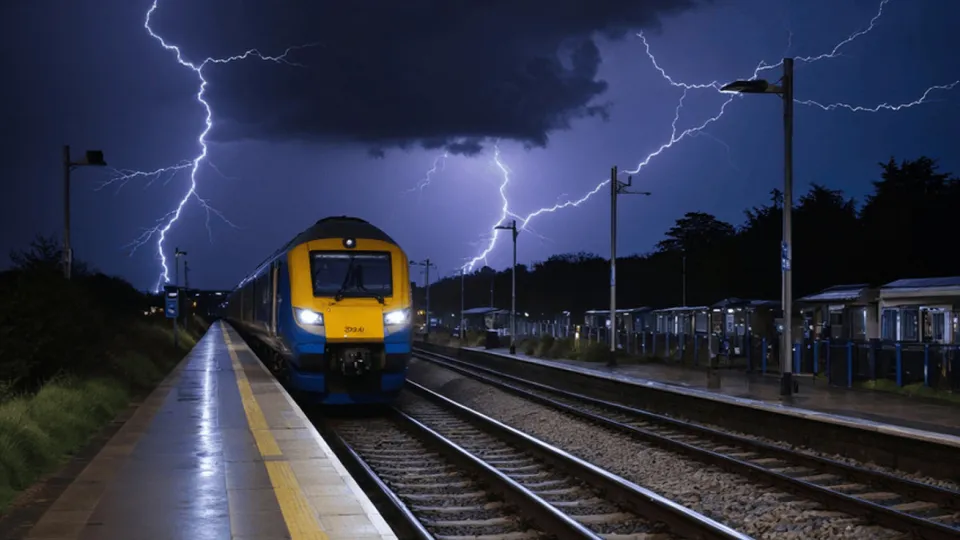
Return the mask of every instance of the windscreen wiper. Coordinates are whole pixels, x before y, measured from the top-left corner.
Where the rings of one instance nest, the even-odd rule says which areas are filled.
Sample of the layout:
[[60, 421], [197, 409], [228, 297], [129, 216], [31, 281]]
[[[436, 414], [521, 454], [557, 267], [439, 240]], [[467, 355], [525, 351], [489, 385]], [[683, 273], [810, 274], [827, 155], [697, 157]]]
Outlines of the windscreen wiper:
[[363, 266], [357, 268], [355, 274], [356, 288], [360, 291], [367, 293], [363, 296], [371, 296], [376, 299], [380, 303], [386, 305], [383, 296], [379, 294], [371, 292], [367, 289], [363, 283]]
[[380, 304], [385, 304], [384, 296], [378, 293], [373, 292], [368, 290], [365, 287], [359, 286], [356, 288], [365, 294], [360, 294], [355, 296], [360, 297], [366, 297], [375, 298]]
[[350, 254], [348, 266], [343, 282], [338, 290], [335, 295], [335, 302], [341, 301], [344, 297], [344, 293], [353, 277], [354, 272], [355, 268], [354, 265], [354, 255]]

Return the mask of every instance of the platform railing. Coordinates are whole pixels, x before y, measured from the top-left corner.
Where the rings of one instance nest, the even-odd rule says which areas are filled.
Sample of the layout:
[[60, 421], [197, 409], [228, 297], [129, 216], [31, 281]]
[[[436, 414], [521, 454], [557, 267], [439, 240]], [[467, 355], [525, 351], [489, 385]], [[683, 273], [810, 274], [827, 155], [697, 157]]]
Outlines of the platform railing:
[[[868, 383], [904, 387], [913, 385], [960, 393], [960, 344], [923, 343], [876, 340], [867, 341], [806, 339], [794, 345], [792, 372], [804, 376], [812, 376], [831, 385], [848, 388]], [[754, 334], [727, 336], [703, 333], [685, 334], [616, 331], [617, 348], [633, 356], [690, 366], [708, 366], [712, 356], [717, 367], [743, 369], [748, 373], [779, 374], [779, 344], [776, 336], [767, 337]], [[535, 337], [574, 338], [578, 350], [593, 343], [610, 344], [611, 329], [582, 326], [578, 327], [549, 323], [528, 323], [518, 326], [518, 337]]]

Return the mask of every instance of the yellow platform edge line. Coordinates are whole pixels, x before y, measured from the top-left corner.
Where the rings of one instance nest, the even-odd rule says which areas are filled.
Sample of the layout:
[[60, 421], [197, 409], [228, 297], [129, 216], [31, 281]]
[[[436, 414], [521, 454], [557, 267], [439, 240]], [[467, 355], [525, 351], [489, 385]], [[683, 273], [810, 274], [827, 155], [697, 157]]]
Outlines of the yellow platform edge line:
[[[328, 536], [323, 530], [317, 516], [312, 509], [288, 462], [272, 460], [264, 462], [280, 509], [292, 540], [329, 540]], [[266, 457], [282, 456], [279, 446], [272, 434], [257, 401], [234, 348], [226, 326], [220, 323], [221, 332], [228, 349], [246, 417], [261, 456]]]

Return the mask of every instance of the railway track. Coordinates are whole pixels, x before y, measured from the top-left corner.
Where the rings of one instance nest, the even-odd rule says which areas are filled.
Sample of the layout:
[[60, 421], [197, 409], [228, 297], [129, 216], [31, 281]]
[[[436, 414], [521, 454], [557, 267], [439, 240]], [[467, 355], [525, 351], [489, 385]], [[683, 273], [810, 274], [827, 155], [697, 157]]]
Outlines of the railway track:
[[452, 401], [410, 381], [408, 390], [385, 417], [372, 419], [325, 419], [322, 428], [328, 440], [357, 467], [365, 469], [368, 483], [375, 483], [394, 509], [409, 524], [410, 536], [420, 538], [462, 539], [469, 538], [521, 540], [552, 538], [629, 540], [683, 538], [744, 540], [750, 538], [729, 528]]
[[891, 529], [907, 532], [924, 539], [937, 540], [960, 537], [960, 493], [873, 470], [859, 467], [672, 418], [561, 390], [434, 353], [416, 351], [417, 357], [519, 396], [595, 423], [669, 450], [678, 452], [818, 502], [829, 508], [850, 514]]

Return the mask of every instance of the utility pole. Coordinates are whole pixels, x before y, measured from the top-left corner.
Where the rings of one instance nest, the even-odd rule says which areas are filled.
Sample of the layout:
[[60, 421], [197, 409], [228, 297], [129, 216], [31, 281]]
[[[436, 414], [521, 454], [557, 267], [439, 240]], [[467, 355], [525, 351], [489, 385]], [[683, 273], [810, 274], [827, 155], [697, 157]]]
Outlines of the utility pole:
[[429, 272], [431, 267], [436, 268], [436, 265], [432, 263], [430, 259], [428, 258], [420, 262], [410, 262], [411, 265], [423, 266], [425, 269], [425, 278], [426, 286], [425, 284], [426, 304], [426, 322], [425, 341], [429, 341], [430, 327], [430, 276]]
[[616, 267], [617, 223], [617, 196], [623, 194], [639, 194], [649, 196], [651, 192], [635, 192], [625, 189], [632, 186], [632, 176], [628, 176], [628, 182], [620, 182], [617, 178], [617, 167], [613, 166], [611, 170], [610, 182], [611, 190], [611, 249], [610, 272], [610, 343], [609, 356], [607, 366], [612, 367], [616, 366], [617, 325], [616, 320]]
[[465, 269], [461, 267], [460, 272], [461, 277], [460, 306], [460, 314], [459, 335], [461, 342], [464, 340], [465, 334], [464, 324], [465, 288]]
[[174, 341], [175, 347], [177, 347], [179, 338], [178, 335], [178, 326], [179, 312], [184, 308], [183, 300], [179, 283], [179, 271], [180, 265], [179, 261], [181, 256], [185, 256], [188, 254], [184, 251], [181, 251], [177, 246], [175, 249], [175, 285], [177, 292], [177, 296], [178, 316], [173, 318], [174, 330]]
[[792, 289], [792, 227], [793, 177], [792, 156], [794, 89], [794, 58], [784, 58], [783, 63], [784, 70], [782, 85], [784, 136], [784, 179], [782, 265], [782, 300], [784, 327], [783, 336], [784, 345], [781, 349], [782, 378], [781, 376], [781, 396], [792, 396], [794, 391], [792, 377], [793, 346], [792, 331], [793, 300]]
[[90, 150], [86, 151], [84, 158], [75, 162], [71, 160], [70, 145], [64, 145], [62, 154], [63, 176], [64, 223], [63, 249], [62, 260], [64, 276], [67, 280], [71, 280], [73, 256], [70, 235], [70, 195], [71, 173], [74, 168], [82, 166], [106, 166], [102, 151], [96, 150]]
[[187, 304], [184, 309], [183, 322], [185, 333], [188, 328], [189, 318], [188, 313], [192, 313], [192, 301], [189, 296], [189, 271], [188, 262], [185, 257], [184, 262], [184, 289], [187, 296]]
[[491, 276], [490, 291], [490, 307], [495, 309], [495, 304], [494, 291], [495, 285], [496, 271], [493, 271]]
[[516, 354], [516, 277], [517, 255], [517, 237], [519, 232], [516, 226], [516, 220], [514, 219], [509, 226], [496, 226], [495, 229], [508, 230], [512, 232], [513, 248], [512, 286], [511, 299], [511, 327], [510, 354]]

